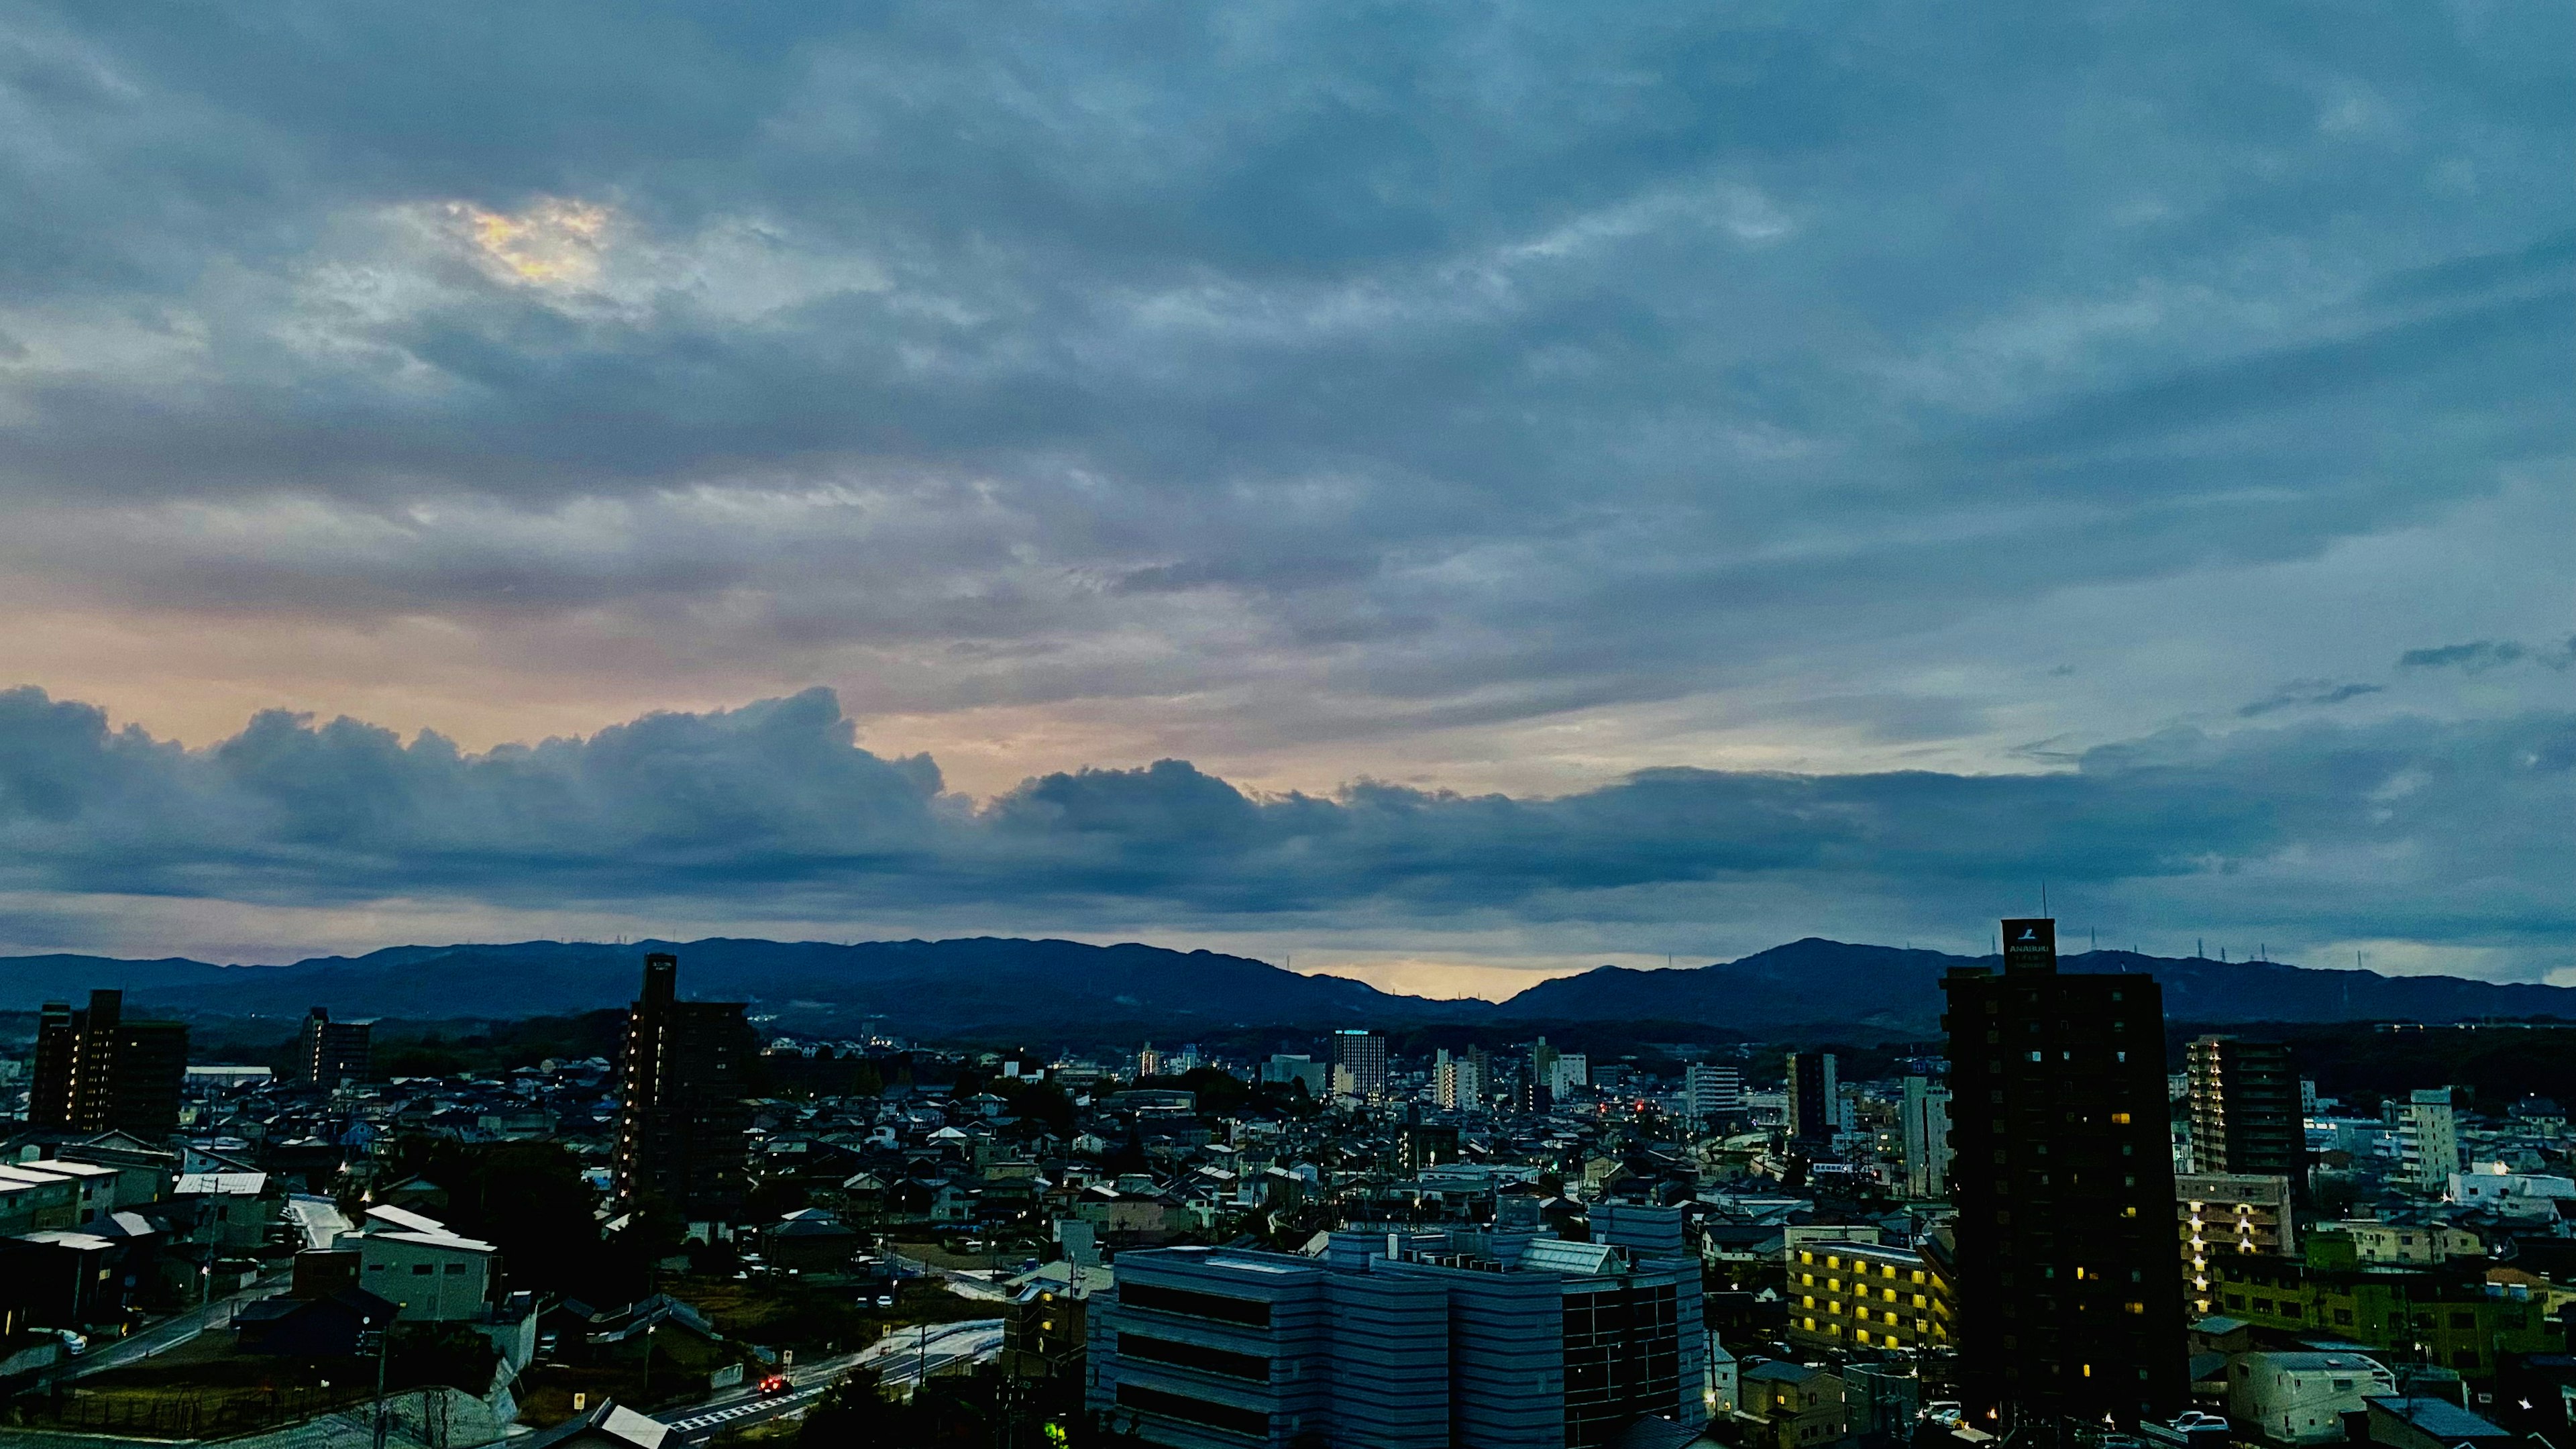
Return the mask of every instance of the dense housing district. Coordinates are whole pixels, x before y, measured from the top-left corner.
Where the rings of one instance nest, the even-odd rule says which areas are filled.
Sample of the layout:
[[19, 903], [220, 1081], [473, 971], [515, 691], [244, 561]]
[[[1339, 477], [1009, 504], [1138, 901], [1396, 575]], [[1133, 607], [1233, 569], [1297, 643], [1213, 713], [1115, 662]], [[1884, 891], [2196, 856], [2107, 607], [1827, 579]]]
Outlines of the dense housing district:
[[113, 989], [45, 1007], [2, 1072], [16, 1109], [0, 1159], [0, 1377], [9, 1434], [256, 1445], [1131, 1444], [1182, 1446], [1666, 1446], [2376, 1444], [2408, 1449], [2568, 1440], [2576, 1399], [2565, 1307], [2576, 1295], [2576, 1202], [2565, 1111], [2548, 1098], [2433, 1081], [2342, 1099], [2283, 1041], [2253, 1032], [2174, 1036], [2152, 975], [2061, 972], [2049, 920], [2010, 920], [1991, 965], [1951, 971], [1939, 1040], [1850, 1044], [1523, 1039], [1345, 1023], [1269, 1033], [1274, 1049], [808, 1039], [767, 1033], [750, 1004], [694, 999], [675, 956], [646, 955], [617, 1039], [425, 1066], [318, 1004], [270, 1066], [191, 1061], [189, 1026], [143, 1018]]

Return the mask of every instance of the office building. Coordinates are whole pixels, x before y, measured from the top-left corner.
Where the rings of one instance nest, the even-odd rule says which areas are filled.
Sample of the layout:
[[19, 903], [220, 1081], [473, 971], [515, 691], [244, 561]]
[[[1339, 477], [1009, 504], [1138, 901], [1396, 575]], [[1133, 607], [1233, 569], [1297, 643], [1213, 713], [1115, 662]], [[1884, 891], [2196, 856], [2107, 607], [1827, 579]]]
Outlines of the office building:
[[2447, 1189], [2451, 1176], [2462, 1170], [2452, 1089], [2446, 1087], [2414, 1090], [2406, 1103], [2387, 1103], [2386, 1111], [2396, 1125], [2402, 1181], [2419, 1192], [2439, 1194]]
[[1686, 1066], [1684, 1080], [1684, 1103], [1686, 1113], [1695, 1124], [1741, 1117], [1746, 1111], [1740, 1071], [1737, 1067], [1695, 1062]]
[[1973, 1424], [1998, 1433], [2018, 1423], [2053, 1425], [2064, 1419], [2129, 1423], [2178, 1411], [2187, 1397], [2182, 1288], [2173, 1255], [2173, 1190], [2160, 990], [2152, 977], [2138, 974], [2069, 975], [2058, 972], [2052, 920], [2005, 920], [2003, 970], [1963, 966], [1946, 975], [1951, 1130], [1959, 1393]]
[[315, 1006], [307, 1014], [300, 1035], [294, 1073], [301, 1080], [325, 1087], [368, 1080], [372, 1072], [371, 1021], [333, 1022], [325, 1007]]
[[677, 957], [657, 952], [646, 957], [641, 997], [633, 1004], [619, 1080], [621, 1109], [613, 1172], [616, 1200], [624, 1212], [656, 1206], [690, 1221], [728, 1221], [740, 1210], [746, 1185], [749, 1115], [742, 1081], [755, 1046], [744, 1017], [744, 1003], [688, 1002], [676, 998]]
[[2204, 1316], [2217, 1311], [2216, 1262], [2222, 1255], [2296, 1255], [2297, 1241], [2289, 1178], [2278, 1175], [2189, 1174], [2176, 1177], [2176, 1214], [2186, 1298], [2193, 1315]]
[[2198, 1174], [2278, 1175], [2297, 1183], [2303, 1178], [2304, 1127], [2300, 1107], [2300, 1086], [2286, 1044], [2213, 1034], [2192, 1040], [2187, 1049], [2187, 1108], [2193, 1169]]
[[1945, 1083], [1918, 1076], [1903, 1079], [1900, 1103], [1902, 1148], [1907, 1195], [1918, 1200], [1946, 1197], [1951, 1156], [1949, 1111], [1950, 1091]]
[[1336, 1091], [1342, 1089], [1339, 1074], [1347, 1072], [1350, 1093], [1367, 1100], [1382, 1100], [1386, 1093], [1387, 1067], [1387, 1042], [1382, 1034], [1358, 1029], [1342, 1029], [1332, 1033], [1332, 1064], [1337, 1074]]
[[94, 990], [85, 1010], [57, 1002], [42, 1005], [30, 1085], [29, 1127], [84, 1133], [123, 1131], [145, 1139], [163, 1139], [176, 1132], [188, 1049], [188, 1030], [182, 1023], [125, 1020], [120, 990]]
[[1115, 1288], [1090, 1300], [1091, 1407], [1150, 1443], [1190, 1448], [1310, 1442], [1420, 1449], [1470, 1443], [1482, 1449], [1580, 1449], [1609, 1444], [1644, 1416], [1697, 1428], [1711, 1412], [1697, 1261], [1685, 1256], [1663, 1258], [1613, 1243], [1574, 1243], [1530, 1232], [1402, 1233], [1335, 1231], [1322, 1258], [1234, 1249], [1182, 1248], [1125, 1252], [1115, 1262]]
[[1842, 1126], [1842, 1109], [1835, 1056], [1830, 1053], [1800, 1053], [1788, 1053], [1785, 1075], [1789, 1104], [1789, 1126], [1792, 1139], [1814, 1147], [1830, 1143]]
[[1455, 1056], [1443, 1048], [1436, 1053], [1433, 1076], [1436, 1100], [1443, 1109], [1464, 1110], [1480, 1108], [1486, 1103], [1486, 1089], [1480, 1061], [1471, 1058]]

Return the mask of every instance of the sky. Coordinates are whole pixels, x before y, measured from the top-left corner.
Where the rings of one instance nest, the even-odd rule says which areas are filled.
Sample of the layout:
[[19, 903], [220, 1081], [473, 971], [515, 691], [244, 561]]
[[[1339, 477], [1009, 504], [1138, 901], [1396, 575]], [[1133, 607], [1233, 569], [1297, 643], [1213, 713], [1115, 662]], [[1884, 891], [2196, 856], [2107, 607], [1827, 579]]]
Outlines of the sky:
[[227, 5], [158, 12], [30, 1], [0, 14], [0, 949], [274, 960], [417, 940], [1032, 934], [1212, 947], [1430, 994], [1498, 994], [1583, 966], [1718, 960], [1805, 935], [1982, 950], [1994, 917], [2050, 908], [2106, 945], [2576, 982], [2576, 23], [2559, 3], [1915, 5], [1852, 3], [1357, 5]]

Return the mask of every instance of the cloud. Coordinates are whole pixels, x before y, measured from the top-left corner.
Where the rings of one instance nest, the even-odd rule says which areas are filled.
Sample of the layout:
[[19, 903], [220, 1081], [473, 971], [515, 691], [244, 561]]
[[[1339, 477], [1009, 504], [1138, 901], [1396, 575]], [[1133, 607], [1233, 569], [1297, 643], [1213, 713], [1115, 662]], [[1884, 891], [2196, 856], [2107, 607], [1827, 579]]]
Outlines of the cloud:
[[2576, 635], [2555, 648], [2536, 648], [2516, 641], [2484, 639], [2451, 645], [2412, 649], [2402, 654], [2398, 662], [2401, 669], [2458, 669], [2474, 675], [2529, 659], [2550, 668], [2563, 670], [2576, 661]]
[[23, 688], [0, 696], [0, 889], [32, 899], [151, 896], [343, 910], [370, 902], [448, 901], [456, 911], [672, 911], [740, 921], [841, 919], [973, 930], [1038, 919], [1058, 930], [1373, 931], [1401, 940], [1690, 930], [1744, 911], [1790, 931], [1804, 909], [1893, 927], [1992, 912], [2038, 882], [2123, 920], [2257, 931], [2274, 944], [2362, 937], [2499, 951], [2508, 962], [2560, 963], [2576, 849], [2563, 825], [2576, 804], [2576, 715], [2447, 725], [2407, 717], [2365, 727], [2163, 733], [2087, 752], [2069, 772], [1991, 776], [1912, 772], [1834, 776], [1663, 769], [1559, 798], [1468, 795], [1361, 781], [1328, 795], [1247, 791], [1183, 762], [1045, 774], [981, 805], [947, 791], [932, 760], [873, 755], [823, 689], [721, 712], [652, 714], [590, 736], [469, 754], [430, 734], [408, 741], [361, 722], [263, 714], [227, 741], [190, 751], [108, 724], [101, 711]]
[[[618, 697], [733, 697], [732, 661], [779, 659], [762, 686], [825, 678], [885, 709], [931, 714], [999, 699], [1124, 707], [1131, 739], [1198, 680], [1300, 742], [1524, 721], [1720, 694], [1833, 650], [1866, 653], [2085, 587], [2295, 561], [2439, 520], [2568, 455], [2571, 224], [2548, 6], [2375, 13], [2323, 33], [2216, 6], [2107, 18], [2073, 11], [1999, 38], [1896, 4], [1773, 14], [1666, 4], [1574, 18], [1540, 5], [1445, 11], [1183, 7], [1151, 17], [1070, 7], [996, 18], [929, 4], [871, 13], [568, 6], [513, 26], [509, 42], [437, 5], [258, 22], [216, 9], [142, 26], [90, 5], [23, 6], [0, 32], [0, 204], [21, 221], [0, 251], [1, 588], [156, 637], [174, 616], [260, 630], [438, 624], [488, 640], [479, 699], [539, 690], [615, 650]], [[2001, 698], [1845, 679], [1809, 698], [1895, 701], [1854, 733], [1887, 748], [2038, 736]]]
[[2291, 681], [2266, 698], [2243, 705], [2236, 712], [2239, 718], [2255, 718], [2292, 707], [2333, 705], [2355, 698], [2385, 692], [2386, 686], [2366, 683], [2337, 683], [2330, 680], [2313, 679]]

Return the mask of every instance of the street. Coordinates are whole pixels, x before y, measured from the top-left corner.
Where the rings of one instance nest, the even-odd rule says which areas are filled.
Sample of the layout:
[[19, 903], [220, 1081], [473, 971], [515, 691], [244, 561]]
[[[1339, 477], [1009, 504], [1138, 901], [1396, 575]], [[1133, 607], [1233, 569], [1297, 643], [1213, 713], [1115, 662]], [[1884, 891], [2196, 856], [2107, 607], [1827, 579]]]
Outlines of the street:
[[136, 1362], [181, 1345], [209, 1328], [227, 1326], [237, 1305], [271, 1297], [283, 1291], [291, 1278], [288, 1273], [278, 1273], [260, 1279], [236, 1293], [172, 1317], [133, 1335], [94, 1345], [79, 1358], [67, 1361], [58, 1377], [69, 1381]]
[[663, 1420], [684, 1443], [702, 1442], [724, 1429], [750, 1426], [803, 1411], [861, 1363], [878, 1366], [884, 1386], [900, 1389], [958, 1363], [979, 1360], [998, 1351], [1004, 1338], [1001, 1319], [967, 1321], [933, 1326], [926, 1335], [916, 1332], [893, 1332], [859, 1353], [822, 1361], [795, 1375], [795, 1387], [788, 1393], [762, 1396], [754, 1389], [741, 1390], [691, 1406]]

